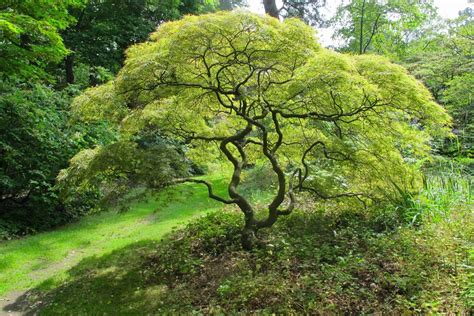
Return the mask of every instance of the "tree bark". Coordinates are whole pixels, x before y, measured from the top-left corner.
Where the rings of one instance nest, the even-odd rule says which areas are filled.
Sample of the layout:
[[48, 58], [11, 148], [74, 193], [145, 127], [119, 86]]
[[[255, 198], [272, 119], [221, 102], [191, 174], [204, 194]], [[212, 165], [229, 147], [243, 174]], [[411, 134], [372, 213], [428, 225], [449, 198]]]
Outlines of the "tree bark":
[[276, 0], [263, 0], [264, 7], [265, 11], [265, 13], [273, 17], [278, 19], [279, 17], [279, 11], [276, 4]]
[[242, 232], [241, 239], [241, 245], [243, 249], [249, 251], [253, 249], [255, 245], [257, 239], [256, 238], [256, 228], [254, 227], [248, 227], [250, 228], [245, 227]]
[[359, 43], [359, 54], [363, 54], [363, 31], [364, 23], [365, 5], [365, 0], [363, 0], [362, 4], [361, 13], [360, 26]]
[[74, 56], [71, 54], [66, 56], [65, 61], [65, 62], [66, 82], [69, 84], [73, 84], [75, 80], [74, 75], [73, 69], [74, 61]]

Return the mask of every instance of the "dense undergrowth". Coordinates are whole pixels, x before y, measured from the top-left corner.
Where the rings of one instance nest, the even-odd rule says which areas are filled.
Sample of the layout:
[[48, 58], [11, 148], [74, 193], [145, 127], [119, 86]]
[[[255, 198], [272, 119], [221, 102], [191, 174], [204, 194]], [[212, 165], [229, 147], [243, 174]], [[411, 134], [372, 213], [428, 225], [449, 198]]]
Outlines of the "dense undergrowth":
[[176, 233], [158, 248], [146, 267], [148, 282], [163, 285], [163, 294], [159, 296], [155, 311], [164, 312], [256, 312], [285, 313], [289, 312], [308, 313], [318, 312], [359, 313], [386, 312], [462, 312], [473, 306], [468, 293], [467, 267], [469, 263], [468, 238], [474, 234], [472, 215], [467, 208], [452, 215], [451, 222], [425, 222], [422, 228], [404, 226], [387, 229], [381, 218], [350, 210], [325, 212], [321, 209], [309, 212], [300, 211], [281, 221], [274, 229], [262, 233], [262, 246], [252, 253], [240, 251], [238, 237], [240, 218], [232, 213], [211, 215]]
[[[259, 231], [259, 245], [251, 252], [240, 250], [241, 213], [232, 208], [210, 214], [170, 234], [161, 241], [143, 240], [105, 256], [89, 258], [69, 271], [70, 278], [59, 286], [47, 281], [28, 297], [31, 302], [40, 302], [35, 310], [47, 314], [79, 313], [112, 314], [128, 312], [132, 314], [247, 313], [396, 313], [470, 313], [474, 307], [473, 251], [474, 221], [472, 192], [465, 182], [456, 182], [462, 190], [458, 200], [452, 198], [448, 210], [439, 202], [444, 194], [452, 194], [440, 179], [428, 178], [424, 190], [417, 196], [411, 197], [411, 208], [393, 207], [366, 209], [337, 202], [315, 203], [308, 199], [299, 210], [280, 220], [272, 229]], [[435, 188], [440, 191], [431, 198], [427, 191], [432, 192]]]

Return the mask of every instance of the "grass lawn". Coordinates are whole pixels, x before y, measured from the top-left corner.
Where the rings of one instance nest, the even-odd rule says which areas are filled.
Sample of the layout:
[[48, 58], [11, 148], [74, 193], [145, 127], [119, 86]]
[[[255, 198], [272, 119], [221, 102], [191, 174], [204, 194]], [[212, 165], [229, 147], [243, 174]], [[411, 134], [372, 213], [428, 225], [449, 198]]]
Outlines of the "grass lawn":
[[[178, 188], [166, 190], [159, 194], [156, 199], [133, 204], [130, 210], [125, 212], [111, 211], [84, 218], [77, 222], [50, 232], [42, 233], [17, 240], [8, 241], [0, 243], [0, 297], [6, 297], [9, 293], [24, 291], [42, 284], [49, 284], [66, 281], [70, 276], [68, 270], [83, 260], [96, 259], [133, 244], [146, 241], [150, 246], [175, 227], [183, 224], [191, 219], [222, 207], [222, 205], [209, 199], [205, 187], [198, 184], [183, 184]], [[215, 181], [216, 192], [223, 192], [225, 187], [223, 182]]]
[[[237, 231], [241, 230], [241, 213], [219, 211], [197, 221], [199, 216], [223, 209], [223, 205], [208, 198], [206, 188], [198, 184], [182, 184], [164, 191], [148, 202], [136, 202], [128, 212], [111, 211], [87, 217], [56, 230], [21, 239], [0, 243], [0, 311], [24, 315], [123, 315], [214, 313], [218, 314], [255, 312], [283, 314], [342, 313], [383, 313], [389, 311], [403, 314], [408, 312], [431, 313], [462, 313], [472, 308], [472, 270], [469, 255], [472, 251], [472, 203], [455, 205], [444, 220], [431, 219], [428, 214], [422, 226], [406, 225], [390, 213], [367, 212], [363, 209], [341, 208], [327, 212], [328, 205], [307, 204], [307, 209], [296, 210], [291, 216], [280, 219], [272, 229], [262, 231], [260, 238], [266, 242], [252, 253], [241, 251]], [[255, 205], [263, 205], [272, 195], [255, 189], [247, 192]], [[226, 186], [221, 175], [207, 177], [219, 195], [225, 196]], [[162, 238], [175, 227], [181, 227], [186, 223], [190, 223], [186, 228]]]

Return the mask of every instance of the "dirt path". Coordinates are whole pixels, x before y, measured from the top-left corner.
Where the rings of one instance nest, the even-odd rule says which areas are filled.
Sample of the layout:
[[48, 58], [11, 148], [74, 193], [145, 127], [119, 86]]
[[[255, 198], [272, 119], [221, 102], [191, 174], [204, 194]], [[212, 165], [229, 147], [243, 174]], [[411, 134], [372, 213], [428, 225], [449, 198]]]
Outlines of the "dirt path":
[[[14, 291], [9, 293], [3, 297], [0, 297], [0, 316], [7, 315], [23, 315], [31, 313], [36, 310], [43, 303], [40, 301], [30, 300], [34, 296], [32, 290], [27, 290], [25, 291]], [[50, 265], [46, 268], [33, 271], [28, 275], [33, 279], [45, 279], [60, 271], [63, 271], [71, 267], [80, 260], [83, 251], [71, 251], [63, 260]]]
[[163, 192], [155, 199], [148, 201], [140, 201], [133, 205], [129, 211], [122, 213], [113, 212], [103, 213], [84, 218], [80, 221], [50, 232], [43, 233], [17, 240], [0, 243], [0, 315], [23, 315], [34, 314], [43, 303], [38, 286], [43, 282], [50, 279], [55, 282], [56, 276], [61, 283], [63, 278], [68, 278], [68, 271], [87, 258], [105, 255], [128, 246], [134, 243], [147, 240], [160, 240], [167, 232], [211, 211], [221, 209], [221, 205], [209, 199], [206, 192], [198, 185], [181, 185], [170, 192]]
[[29, 295], [29, 291], [15, 291], [10, 293], [5, 297], [0, 298], [0, 315], [23, 315], [34, 309], [35, 306], [29, 306], [28, 301]]

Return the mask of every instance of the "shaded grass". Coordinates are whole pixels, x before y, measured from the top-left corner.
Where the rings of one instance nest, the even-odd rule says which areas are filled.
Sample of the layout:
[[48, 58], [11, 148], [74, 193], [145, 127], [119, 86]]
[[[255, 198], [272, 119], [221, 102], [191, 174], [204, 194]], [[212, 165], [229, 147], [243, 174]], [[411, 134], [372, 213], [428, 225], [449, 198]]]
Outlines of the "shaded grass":
[[33, 315], [39, 311], [43, 314], [81, 314], [100, 315], [107, 314], [114, 315], [132, 312], [137, 315], [141, 311], [149, 310], [156, 300], [159, 287], [150, 287], [146, 284], [140, 269], [143, 263], [143, 259], [156, 248], [159, 242], [158, 240], [142, 240], [134, 242], [105, 254], [90, 256], [84, 259], [67, 271], [67, 279], [61, 280], [54, 278], [47, 279], [32, 291], [27, 292], [10, 305], [6, 306], [5, 310], [21, 312], [27, 315]]
[[[66, 280], [69, 276], [65, 272], [83, 259], [92, 256], [99, 256], [113, 252], [113, 251], [144, 240], [158, 240], [173, 228], [207, 212], [219, 209], [222, 205], [209, 199], [205, 188], [197, 184], [183, 184], [176, 188], [172, 188], [162, 191], [156, 199], [134, 203], [129, 211], [123, 212], [111, 211], [84, 218], [79, 222], [68, 225], [54, 231], [42, 233], [22, 239], [3, 242], [0, 243], [0, 297], [11, 291], [24, 290], [38, 285], [43, 281], [53, 275], [56, 281]], [[214, 179], [216, 192], [223, 193], [225, 186], [223, 181]]]
[[[53, 252], [44, 260], [36, 249], [26, 256], [37, 261], [34, 266], [24, 259], [23, 275], [31, 277], [38, 271], [53, 270], [21, 286], [32, 289], [4, 309], [30, 314], [124, 314], [255, 313], [393, 313], [468, 313], [472, 307], [472, 263], [469, 254], [472, 250], [474, 223], [472, 200], [454, 203], [441, 219], [425, 215], [419, 226], [406, 225], [395, 216], [396, 210], [387, 211], [344, 209], [335, 204], [307, 204], [306, 208], [278, 221], [272, 229], [259, 232], [262, 243], [253, 253], [240, 250], [239, 235], [243, 216], [231, 208], [228, 212], [211, 212], [222, 207], [208, 200], [206, 191], [202, 186], [186, 184], [172, 190], [162, 192], [157, 200], [136, 204], [130, 212], [102, 214], [67, 227], [54, 238], [55, 232], [34, 236], [23, 241], [33, 240], [25, 246], [11, 249], [20, 257], [22, 249], [28, 250], [39, 242], [45, 250], [55, 252], [54, 243], [59, 242], [58, 249], [66, 250], [61, 258], [55, 261]], [[206, 212], [208, 217], [191, 222], [188, 226], [160, 239], [175, 226]], [[268, 193], [258, 191], [252, 198], [259, 206], [270, 197]], [[223, 180], [217, 177], [211, 179], [221, 195], [225, 187]], [[67, 255], [78, 249], [87, 252], [68, 259]], [[0, 271], [14, 272], [14, 267], [10, 265]], [[10, 285], [10, 289], [16, 289], [5, 275], [0, 274]]]
[[474, 231], [473, 218], [468, 209], [458, 210], [466, 216], [458, 221], [456, 229], [442, 223], [431, 223], [422, 230], [406, 226], [394, 230], [379, 232], [376, 218], [362, 211], [350, 211], [324, 212], [320, 207], [309, 211], [298, 211], [278, 221], [273, 229], [260, 231], [260, 238], [264, 241], [253, 253], [240, 250], [238, 233], [241, 226], [241, 213], [232, 211], [212, 213], [191, 223], [184, 229], [176, 230], [160, 242], [156, 240], [144, 240], [133, 243], [104, 255], [86, 258], [68, 271], [68, 280], [59, 283], [53, 279], [48, 280], [7, 308], [29, 314], [39, 313], [44, 315], [73, 314], [115, 315], [126, 314], [138, 315], [149, 314], [222, 314], [245, 313], [282, 314], [451, 313], [469, 313], [469, 303], [462, 293], [468, 277], [463, 256], [468, 247], [467, 242]]

